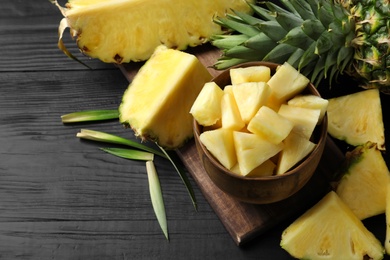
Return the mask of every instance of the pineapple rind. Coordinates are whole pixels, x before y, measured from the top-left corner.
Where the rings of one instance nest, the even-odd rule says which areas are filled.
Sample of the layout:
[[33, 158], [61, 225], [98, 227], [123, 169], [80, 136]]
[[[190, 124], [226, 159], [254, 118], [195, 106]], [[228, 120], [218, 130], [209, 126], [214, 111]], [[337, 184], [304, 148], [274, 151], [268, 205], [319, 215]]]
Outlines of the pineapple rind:
[[380, 150], [385, 150], [385, 142], [384, 127], [379, 89], [371, 89], [362, 91], [352, 94], [329, 99], [328, 110], [328, 131], [330, 135], [337, 139], [343, 140], [349, 144], [356, 146], [365, 144], [367, 142], [372, 142], [377, 144]]
[[120, 123], [128, 125], [134, 130], [135, 134], [143, 139], [153, 140], [166, 149], [175, 149], [181, 146], [189, 139], [193, 136], [192, 127], [192, 116], [189, 112], [192, 105], [205, 83], [209, 81], [212, 77], [206, 69], [195, 56], [176, 50], [168, 49], [164, 46], [159, 46], [151, 57], [139, 71], [123, 95], [122, 102], [119, 108], [120, 116]]
[[368, 143], [353, 150], [353, 151], [347, 154], [347, 165], [340, 181], [337, 186], [336, 191], [339, 196], [344, 202], [355, 214], [361, 220], [384, 213], [386, 209], [386, 201], [387, 187], [390, 182], [390, 174], [381, 152], [377, 148], [375, 143]]
[[384, 254], [384, 249], [379, 240], [374, 236], [342, 201], [334, 191], [331, 191], [320, 201], [302, 215], [283, 231], [280, 245], [284, 249], [292, 256], [299, 259], [353, 259], [360, 260], [367, 256], [371, 259], [382, 259]]

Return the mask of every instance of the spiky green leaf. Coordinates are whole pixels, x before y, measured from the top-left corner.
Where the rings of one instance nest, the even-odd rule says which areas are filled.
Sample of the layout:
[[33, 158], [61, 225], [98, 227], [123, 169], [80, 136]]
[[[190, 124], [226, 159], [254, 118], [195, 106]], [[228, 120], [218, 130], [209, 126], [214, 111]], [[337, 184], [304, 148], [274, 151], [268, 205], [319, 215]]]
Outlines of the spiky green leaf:
[[100, 148], [101, 150], [105, 152], [121, 158], [132, 160], [151, 161], [155, 158], [153, 153], [137, 150], [121, 148]]

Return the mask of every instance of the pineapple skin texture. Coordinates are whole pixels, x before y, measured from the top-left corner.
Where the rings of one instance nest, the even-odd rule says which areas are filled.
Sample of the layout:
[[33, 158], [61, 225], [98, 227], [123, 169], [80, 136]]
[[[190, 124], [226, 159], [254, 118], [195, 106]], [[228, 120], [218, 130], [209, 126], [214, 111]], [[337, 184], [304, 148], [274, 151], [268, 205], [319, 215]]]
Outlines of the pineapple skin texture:
[[337, 259], [362, 260], [366, 255], [371, 259], [382, 259], [384, 256], [384, 249], [380, 241], [374, 236], [342, 201], [334, 191], [330, 191], [324, 198], [302, 215], [283, 231], [280, 245], [284, 249], [292, 256], [298, 259]]
[[135, 134], [143, 140], [150, 140], [155, 142], [162, 147], [166, 149], [175, 149], [180, 147], [193, 136], [192, 123], [193, 118], [190, 113], [190, 109], [205, 83], [211, 80], [212, 76], [194, 55], [188, 54], [178, 50], [168, 49], [164, 46], [159, 46], [153, 55], [139, 71], [125, 92], [119, 110], [119, 118], [121, 123], [130, 127], [134, 130]]
[[143, 61], [148, 59], [152, 54], [157, 46], [163, 44], [168, 47], [184, 51], [188, 46], [196, 46], [207, 42], [212, 35], [222, 32], [221, 26], [212, 21], [215, 16], [224, 17], [226, 12], [231, 12], [231, 9], [251, 13], [251, 9], [244, 0], [221, 0], [217, 1], [201, 0], [131, 0], [127, 1], [121, 0], [69, 0], [65, 8], [60, 6], [55, 2], [60, 9], [70, 29], [72, 37], [77, 38], [77, 45], [82, 53], [93, 58], [97, 58], [106, 63], [127, 63], [131, 61]]

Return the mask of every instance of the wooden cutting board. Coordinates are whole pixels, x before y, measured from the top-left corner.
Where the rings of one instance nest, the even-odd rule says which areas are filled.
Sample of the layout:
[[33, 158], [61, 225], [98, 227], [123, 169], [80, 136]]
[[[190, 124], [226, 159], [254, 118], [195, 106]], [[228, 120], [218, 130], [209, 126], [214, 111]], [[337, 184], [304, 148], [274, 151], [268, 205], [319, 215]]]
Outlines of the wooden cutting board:
[[[313, 176], [303, 189], [284, 201], [265, 205], [258, 205], [243, 203], [231, 197], [219, 189], [210, 179], [204, 169], [198, 155], [194, 141], [191, 141], [182, 148], [176, 151], [177, 153], [209, 203], [237, 245], [241, 245], [260, 235], [266, 231], [287, 219], [302, 213], [320, 199], [330, 190], [330, 186], [329, 182], [333, 173], [335, 172], [344, 159], [343, 154], [330, 137], [328, 137], [323, 156], [316, 171]], [[221, 72], [209, 67], [215, 63], [220, 54], [218, 50], [208, 45], [204, 45], [196, 48], [191, 48], [188, 52], [195, 54], [204, 65], [209, 69], [210, 73], [215, 76]], [[142, 64], [141, 62], [132, 64], [120, 65], [119, 67], [130, 82]]]

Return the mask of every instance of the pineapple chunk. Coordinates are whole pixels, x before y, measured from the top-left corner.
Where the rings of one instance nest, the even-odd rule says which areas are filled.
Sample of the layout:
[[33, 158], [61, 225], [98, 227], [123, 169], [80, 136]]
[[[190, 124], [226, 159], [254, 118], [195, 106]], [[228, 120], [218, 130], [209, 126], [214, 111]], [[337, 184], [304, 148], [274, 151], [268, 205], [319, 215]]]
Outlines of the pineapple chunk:
[[344, 259], [353, 260], [351, 259], [361, 260], [367, 257], [370, 259], [382, 259], [384, 255], [384, 250], [380, 242], [363, 224], [343, 202], [334, 191], [331, 191], [319, 202], [297, 219], [288, 227], [283, 231], [280, 246], [292, 256], [298, 259]]
[[270, 79], [271, 75], [271, 71], [269, 67], [265, 66], [250, 66], [252, 67], [238, 68], [234, 68], [230, 69], [230, 76], [232, 85], [234, 85], [247, 82], [266, 82]]
[[284, 141], [284, 148], [279, 155], [278, 160], [276, 172], [277, 175], [283, 174], [289, 170], [300, 161], [308, 155], [313, 151], [316, 145], [307, 139], [298, 134], [294, 132], [290, 132], [290, 133]]
[[283, 149], [283, 143], [274, 144], [259, 136], [254, 134], [235, 131], [233, 132], [234, 144], [241, 174], [245, 176], [257, 167], [278, 153]]
[[245, 127], [245, 124], [241, 117], [240, 113], [233, 95], [232, 95], [228, 93], [224, 93], [221, 102], [222, 125], [223, 128], [226, 128], [234, 130], [240, 130]]
[[355, 149], [351, 152], [347, 153], [346, 170], [342, 173], [342, 177], [337, 187], [336, 191], [339, 196], [351, 209], [359, 219], [363, 220], [369, 217], [384, 213], [386, 208], [386, 201], [387, 187], [390, 182], [390, 174], [382, 155], [374, 143], [368, 143]]
[[388, 255], [390, 255], [390, 184], [389, 182], [387, 186], [386, 201], [386, 208], [385, 212], [386, 220], [386, 237], [384, 245], [385, 245], [385, 250]]
[[270, 79], [267, 83], [270, 87], [276, 99], [286, 101], [301, 92], [310, 82], [308, 78], [307, 78], [288, 63], [286, 62], [278, 67], [274, 75]]
[[347, 95], [329, 99], [328, 112], [328, 131], [330, 135], [339, 140], [343, 140], [349, 144], [355, 146], [362, 145], [369, 141], [377, 144], [380, 150], [385, 150], [385, 144], [384, 125], [382, 115], [381, 101], [378, 89], [370, 89]]
[[190, 112], [199, 124], [203, 126], [210, 126], [216, 124], [221, 118], [221, 100], [224, 93], [222, 89], [214, 82], [207, 82], [202, 89], [191, 108]]
[[[270, 159], [268, 160], [267, 160], [257, 167], [247, 174], [246, 177], [259, 177], [272, 176], [274, 172], [274, 170], [276, 166], [274, 162]], [[242, 175], [242, 172], [241, 174], [239, 163], [237, 163], [233, 168], [232, 166], [231, 171], [239, 175]]]
[[326, 113], [329, 101], [316, 95], [309, 94], [307, 95], [298, 95], [294, 97], [287, 102], [288, 105], [313, 109], [320, 109], [320, 114], [319, 118], [318, 123], [322, 122], [322, 120]]
[[229, 93], [229, 94], [233, 95], [233, 92], [232, 87], [234, 86], [230, 85], [228, 85], [223, 88], [225, 89], [223, 89], [225, 93]]
[[160, 46], [158, 47], [153, 55], [142, 67], [129, 85], [123, 96], [119, 109], [119, 118], [121, 123], [132, 128], [137, 136], [146, 141], [146, 139], [155, 141], [161, 146], [167, 149], [175, 149], [181, 146], [193, 136], [192, 124], [193, 118], [189, 112], [195, 100], [206, 82], [210, 81], [212, 77], [208, 71], [194, 55]]
[[268, 85], [264, 82], [249, 82], [233, 85], [232, 90], [242, 119], [244, 123], [248, 123], [251, 119], [254, 116], [261, 106], [263, 106], [266, 102], [270, 93], [270, 89]]
[[200, 140], [202, 143], [210, 152], [225, 168], [229, 169], [233, 167], [237, 162], [237, 160], [234, 145], [233, 135], [233, 131], [228, 129], [220, 128], [219, 129], [203, 132], [200, 136]]
[[262, 106], [253, 118], [252, 118], [247, 127], [248, 130], [253, 133], [261, 136], [271, 142], [277, 144], [283, 141], [287, 137], [295, 125], [289, 120], [280, 115], [276, 112], [270, 108], [266, 106]]
[[300, 134], [307, 139], [311, 139], [310, 138], [317, 124], [320, 114], [320, 109], [311, 109], [299, 107], [291, 106], [286, 104], [282, 104], [278, 112], [282, 116], [286, 118], [294, 123], [294, 127], [292, 131], [294, 131]]

